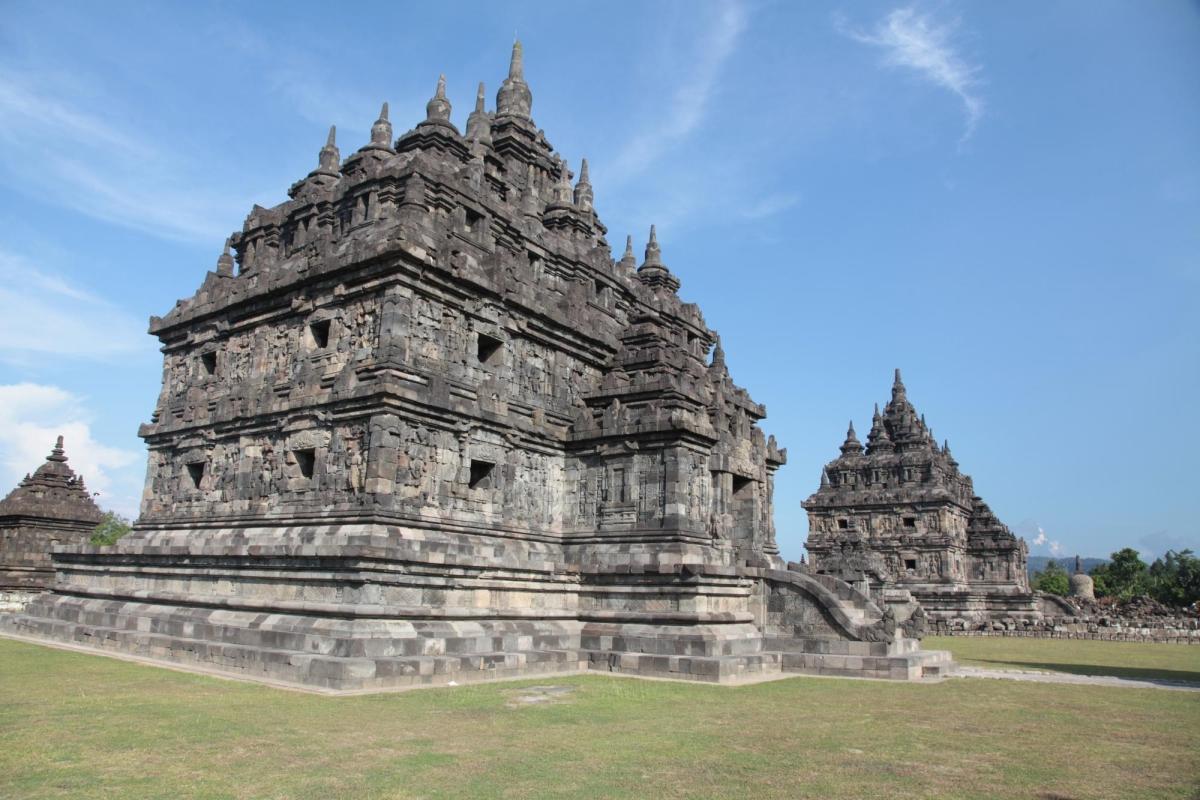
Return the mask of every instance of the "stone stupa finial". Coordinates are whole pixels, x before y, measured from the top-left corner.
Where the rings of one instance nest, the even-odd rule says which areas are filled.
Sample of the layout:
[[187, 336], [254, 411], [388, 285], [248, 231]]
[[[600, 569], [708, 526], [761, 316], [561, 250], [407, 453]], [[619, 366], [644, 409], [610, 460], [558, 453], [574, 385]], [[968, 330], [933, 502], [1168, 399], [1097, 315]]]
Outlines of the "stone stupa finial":
[[216, 273], [223, 277], [232, 277], [234, 273], [234, 261], [231, 254], [231, 244], [228, 237], [225, 241], [223, 252], [217, 261]]
[[523, 76], [523, 51], [521, 43], [518, 39], [514, 42], [508, 76], [501, 85], [497, 95], [497, 115], [529, 119], [531, 114], [532, 96], [530, 89]]
[[58, 434], [55, 445], [47, 459], [51, 461], [66, 462], [67, 460], [64, 449], [64, 437]]
[[370, 147], [376, 149], [391, 149], [392, 145], [393, 132], [393, 128], [389, 120], [389, 110], [387, 102], [383, 102], [379, 117], [372, 126], [371, 131], [371, 136]]
[[475, 106], [467, 120], [466, 135], [467, 140], [488, 144], [491, 140], [491, 119], [485, 108], [485, 84], [481, 81], [478, 85]]
[[655, 225], [651, 223], [649, 238], [645, 251], [645, 257], [641, 269], [660, 267], [665, 268], [661, 256], [661, 250], [657, 240], [656, 229]]
[[584, 211], [592, 211], [594, 196], [593, 190], [589, 178], [588, 160], [583, 157], [581, 165], [580, 176], [574, 191], [574, 202], [577, 207]]
[[446, 96], [446, 80], [444, 74], [440, 74], [438, 80], [435, 96], [426, 105], [428, 123], [449, 123], [452, 107]]
[[680, 282], [669, 270], [662, 261], [660, 248], [657, 240], [656, 227], [652, 223], [650, 233], [650, 237], [646, 247], [644, 263], [638, 268], [637, 277], [642, 283], [656, 289], [664, 286], [673, 292], [679, 290]]
[[862, 446], [856, 435], [853, 422], [854, 421], [850, 420], [846, 437], [840, 449], [843, 455], [860, 455], [862, 452]]
[[715, 344], [711, 363], [709, 367], [723, 370], [726, 367], [725, 352], [723, 348], [720, 335], [718, 333], [715, 337]]
[[318, 172], [335, 175], [339, 173], [341, 164], [340, 153], [336, 144], [336, 126], [331, 124], [326, 142], [319, 152]]
[[623, 255], [618, 264], [629, 273], [635, 271], [637, 266], [636, 257], [633, 250], [632, 235], [627, 235], [625, 250]]
[[896, 368], [894, 372], [894, 381], [892, 389], [892, 396], [893, 400], [902, 399], [906, 397], [906, 389], [902, 381], [900, 368]]

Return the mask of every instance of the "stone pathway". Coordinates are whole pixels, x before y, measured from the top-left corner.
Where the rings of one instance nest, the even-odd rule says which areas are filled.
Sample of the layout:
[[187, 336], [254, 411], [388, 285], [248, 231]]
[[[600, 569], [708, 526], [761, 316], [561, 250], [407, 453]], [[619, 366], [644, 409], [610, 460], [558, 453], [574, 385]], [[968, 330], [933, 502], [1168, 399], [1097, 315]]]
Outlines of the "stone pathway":
[[1082, 675], [1067, 673], [1039, 671], [998, 669], [958, 665], [950, 677], [1000, 679], [1035, 682], [1131, 688], [1147, 688], [1194, 692], [1200, 692], [1200, 683], [1166, 679], [1136, 678], [1126, 678], [1114, 676]]

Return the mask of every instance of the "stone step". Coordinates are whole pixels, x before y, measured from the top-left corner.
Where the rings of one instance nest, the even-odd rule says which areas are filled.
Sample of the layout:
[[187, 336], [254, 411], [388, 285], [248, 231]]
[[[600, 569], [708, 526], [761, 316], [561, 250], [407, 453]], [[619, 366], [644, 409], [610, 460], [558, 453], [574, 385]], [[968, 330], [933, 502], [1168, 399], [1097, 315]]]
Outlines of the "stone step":
[[769, 676], [779, 673], [783, 655], [776, 652], [762, 652], [748, 655], [696, 656], [678, 656], [633, 652], [583, 651], [590, 670], [639, 676], [715, 682]]
[[500, 679], [556, 672], [572, 672], [586, 668], [586, 657], [577, 650], [547, 650], [365, 658], [340, 657], [264, 647], [73, 623], [60, 620], [41, 619], [18, 627], [5, 623], [4, 630], [20, 635], [28, 635], [96, 649], [208, 669], [238, 677], [301, 684], [336, 690], [354, 690], [369, 685], [372, 689]]

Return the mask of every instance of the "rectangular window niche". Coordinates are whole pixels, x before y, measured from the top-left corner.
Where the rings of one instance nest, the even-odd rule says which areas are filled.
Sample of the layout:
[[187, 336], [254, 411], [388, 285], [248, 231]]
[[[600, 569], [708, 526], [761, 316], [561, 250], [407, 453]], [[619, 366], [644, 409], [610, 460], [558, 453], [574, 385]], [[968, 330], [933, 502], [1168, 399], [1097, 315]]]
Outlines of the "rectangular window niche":
[[468, 484], [471, 489], [487, 489], [492, 488], [492, 477], [495, 466], [495, 463], [479, 460], [471, 459], [470, 472]]
[[329, 343], [331, 324], [331, 320], [327, 319], [311, 323], [309, 327], [313, 345], [318, 349], [323, 349], [327, 347]]
[[199, 489], [201, 486], [207, 462], [201, 461], [186, 464], [187, 471], [192, 483], [193, 488]]
[[497, 356], [503, 344], [501, 339], [482, 333], [477, 333], [477, 358], [480, 363], [489, 364], [493, 363], [497, 360]]
[[315, 465], [315, 450], [312, 448], [297, 449], [292, 451], [301, 475], [305, 478], [311, 479], [313, 477]]

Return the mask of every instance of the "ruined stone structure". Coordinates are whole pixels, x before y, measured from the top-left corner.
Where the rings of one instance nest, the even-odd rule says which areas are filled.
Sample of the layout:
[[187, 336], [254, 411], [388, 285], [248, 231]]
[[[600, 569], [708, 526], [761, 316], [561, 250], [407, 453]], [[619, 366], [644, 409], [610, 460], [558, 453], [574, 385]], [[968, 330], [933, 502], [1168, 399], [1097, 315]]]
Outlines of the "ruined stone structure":
[[812, 569], [862, 583], [877, 600], [904, 601], [909, 593], [933, 619], [1039, 618], [1044, 600], [1028, 588], [1026, 543], [1004, 526], [975, 492], [971, 478], [960, 471], [947, 442], [939, 446], [924, 419], [909, 402], [900, 372], [896, 370], [891, 400], [881, 414], [877, 405], [865, 449], [851, 424], [839, 457], [822, 468], [820, 488], [804, 502], [811, 528], [807, 544]]
[[196, 294], [150, 324], [164, 347], [163, 387], [153, 417], [141, 430], [150, 452], [142, 510], [133, 533], [112, 548], [77, 547], [58, 555], [55, 591], [3, 625], [12, 634], [52, 638], [247, 675], [342, 689], [371, 688], [583, 669], [719, 681], [791, 670], [906, 678], [935, 674], [946, 665], [945, 654], [924, 653], [894, 618], [841, 580], [788, 569], [778, 555], [772, 521], [773, 478], [786, 453], [757, 427], [766, 410], [731, 380], [718, 339], [695, 306], [679, 299], [680, 281], [665, 263], [653, 228], [640, 265], [629, 239], [619, 260], [611, 254], [584, 160], [577, 179], [530, 117], [532, 98], [518, 44], [492, 113], [485, 109], [483, 85], [462, 133], [454, 123], [442, 79], [419, 125], [394, 140], [386, 103], [367, 144], [342, 160], [332, 128], [314, 169], [275, 208], [254, 208]]
[[52, 581], [54, 574], [49, 552], [54, 545], [85, 543], [103, 516], [85, 486], [83, 479], [69, 467], [61, 435], [46, 460], [32, 475], [28, 475], [0, 503], [0, 593], [24, 593], [40, 591]]

